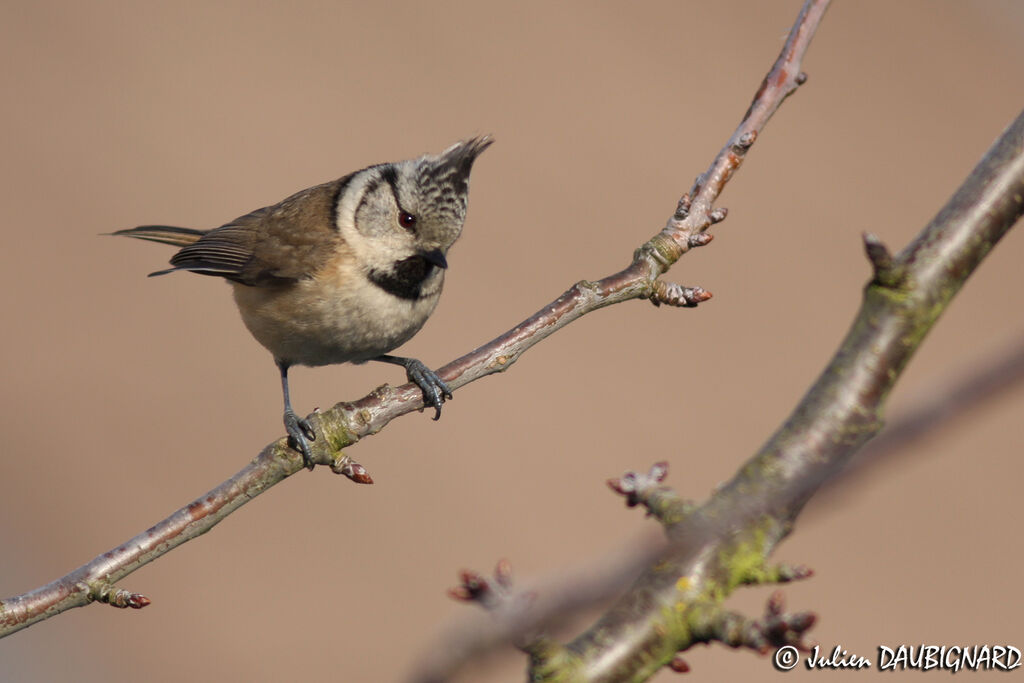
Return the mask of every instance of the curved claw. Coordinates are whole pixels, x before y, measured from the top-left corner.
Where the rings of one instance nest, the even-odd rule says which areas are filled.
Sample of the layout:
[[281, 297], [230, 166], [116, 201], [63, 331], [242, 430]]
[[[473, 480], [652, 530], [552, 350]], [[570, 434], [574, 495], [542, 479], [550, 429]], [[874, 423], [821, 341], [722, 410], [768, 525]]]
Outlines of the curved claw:
[[411, 359], [406, 367], [408, 379], [419, 387], [423, 392], [425, 406], [435, 407], [435, 421], [440, 418], [444, 400], [453, 398], [452, 390], [435, 372], [416, 359]]
[[284, 415], [284, 425], [289, 438], [289, 445], [302, 454], [304, 463], [307, 469], [312, 470], [315, 465], [309, 442], [317, 440], [315, 431], [309, 421], [299, 418], [293, 411], [286, 411]]

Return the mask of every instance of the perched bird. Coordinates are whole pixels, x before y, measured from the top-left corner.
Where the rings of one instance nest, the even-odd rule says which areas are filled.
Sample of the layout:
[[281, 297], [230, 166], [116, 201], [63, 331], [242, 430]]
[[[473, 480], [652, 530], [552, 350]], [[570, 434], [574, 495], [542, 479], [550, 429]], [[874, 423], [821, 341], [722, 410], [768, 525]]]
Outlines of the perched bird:
[[418, 359], [386, 355], [418, 332], [438, 303], [447, 266], [446, 253], [461, 233], [467, 207], [469, 177], [474, 160], [492, 143], [488, 135], [459, 142], [438, 155], [372, 166], [327, 183], [305, 189], [273, 205], [252, 212], [209, 231], [166, 226], [141, 226], [112, 233], [182, 247], [170, 260], [172, 268], [150, 274], [154, 276], [183, 270], [228, 279], [243, 320], [252, 335], [272, 354], [280, 372], [284, 402], [284, 422], [291, 446], [301, 452], [308, 468], [313, 466], [310, 444], [317, 437], [309, 422], [296, 416], [289, 397], [288, 370], [293, 365], [315, 366], [373, 360], [404, 366], [408, 379], [422, 388], [425, 404], [435, 408], [438, 420], [444, 399], [452, 397], [450, 388]]

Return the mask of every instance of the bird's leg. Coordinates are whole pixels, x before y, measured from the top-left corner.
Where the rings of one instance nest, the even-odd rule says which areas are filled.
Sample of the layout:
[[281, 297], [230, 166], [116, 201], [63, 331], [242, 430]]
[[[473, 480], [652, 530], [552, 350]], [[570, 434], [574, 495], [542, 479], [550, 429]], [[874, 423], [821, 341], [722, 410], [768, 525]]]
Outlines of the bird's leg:
[[280, 371], [284, 401], [284, 413], [283, 420], [289, 439], [289, 445], [302, 454], [305, 466], [309, 469], [313, 470], [314, 464], [309, 442], [316, 440], [316, 435], [312, 426], [308, 421], [297, 416], [291, 407], [288, 379], [289, 364], [282, 361], [276, 361]]
[[400, 365], [405, 368], [408, 380], [414, 383], [422, 390], [424, 398], [424, 404], [435, 408], [434, 420], [438, 420], [441, 414], [442, 405], [445, 399], [452, 399], [452, 392], [448, 385], [434, 372], [417, 359], [387, 355], [380, 355], [371, 360], [380, 361]]

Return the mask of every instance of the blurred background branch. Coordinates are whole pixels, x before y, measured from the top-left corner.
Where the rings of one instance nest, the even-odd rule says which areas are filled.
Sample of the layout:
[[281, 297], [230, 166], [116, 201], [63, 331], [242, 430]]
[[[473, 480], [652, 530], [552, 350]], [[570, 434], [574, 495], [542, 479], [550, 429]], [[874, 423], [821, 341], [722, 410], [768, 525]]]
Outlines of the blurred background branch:
[[[560, 629], [575, 619], [621, 595], [643, 570], [659, 560], [667, 551], [666, 544], [651, 538], [637, 538], [631, 545], [609, 555], [583, 562], [575, 570], [558, 572], [545, 579], [532, 581], [517, 588], [517, 594], [532, 597], [499, 614], [462, 615], [457, 623], [450, 625], [415, 666], [410, 680], [420, 683], [448, 680], [469, 664], [496, 649], [522, 642], [527, 635]], [[894, 458], [923, 457], [927, 450], [926, 442], [1014, 389], [1019, 389], [1024, 378], [1024, 339], [1016, 344], [962, 372], [956, 380], [945, 378], [932, 395], [906, 411], [852, 457], [846, 468], [826, 479], [804, 513], [804, 522], [827, 506], [836, 506], [838, 496], [853, 495], [879, 475], [879, 466]]]
[[865, 289], [863, 304], [836, 355], [787, 420], [735, 477], [693, 512], [674, 503], [671, 515], [664, 512], [666, 489], [649, 482], [638, 498], [662, 523], [669, 538], [677, 540], [592, 627], [564, 647], [540, 636], [525, 647], [531, 656], [531, 680], [644, 681], [695, 644], [713, 640], [760, 649], [800, 644], [813, 619], [805, 615], [781, 616], [781, 607], [768, 607], [771, 618], [781, 617], [771, 628], [725, 609], [722, 603], [738, 585], [783, 582], [802, 572], [781, 571], [766, 564], [776, 545], [789, 535], [804, 504], [881, 428], [885, 400], [929, 331], [970, 275], [1024, 212], [1024, 111], [1005, 130], [946, 205], [910, 245], [894, 256], [871, 234], [864, 237], [875, 276]]

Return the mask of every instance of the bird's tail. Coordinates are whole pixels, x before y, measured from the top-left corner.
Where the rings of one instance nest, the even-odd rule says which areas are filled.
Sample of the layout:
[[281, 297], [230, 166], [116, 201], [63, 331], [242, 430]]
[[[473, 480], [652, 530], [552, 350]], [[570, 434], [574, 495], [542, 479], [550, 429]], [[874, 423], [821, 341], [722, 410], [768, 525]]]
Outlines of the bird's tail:
[[169, 226], [148, 225], [127, 229], [119, 230], [109, 234], [120, 236], [124, 236], [182, 247], [194, 244], [208, 231]]

